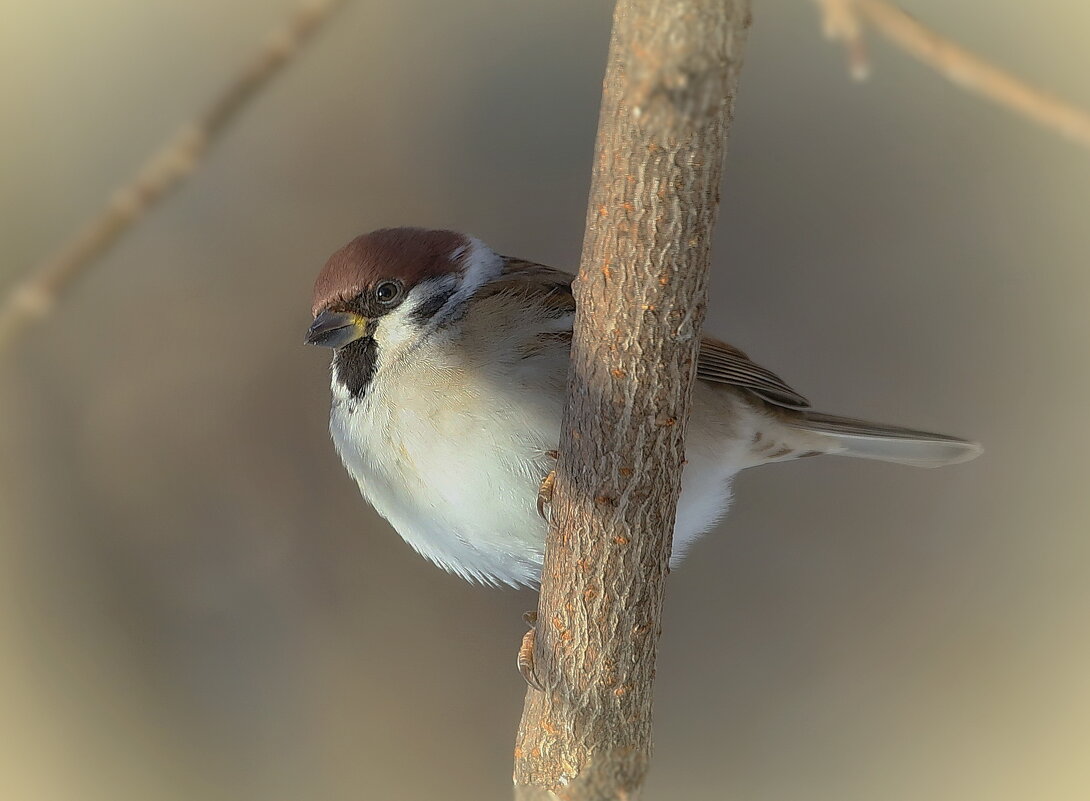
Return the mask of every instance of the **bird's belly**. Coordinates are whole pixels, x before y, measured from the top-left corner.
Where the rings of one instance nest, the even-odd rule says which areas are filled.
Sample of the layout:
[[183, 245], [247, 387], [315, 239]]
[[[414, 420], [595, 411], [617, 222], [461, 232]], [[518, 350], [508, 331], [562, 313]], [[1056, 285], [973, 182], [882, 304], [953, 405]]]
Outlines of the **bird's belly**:
[[[465, 578], [491, 584], [529, 585], [538, 582], [546, 527], [535, 507], [538, 484], [551, 467], [544, 445], [522, 431], [517, 438], [496, 429], [495, 420], [484, 426], [468, 425], [476, 431], [449, 431], [450, 425], [466, 426], [466, 421], [445, 421], [400, 410], [396, 422], [383, 414], [375, 415], [360, 407], [335, 409], [330, 422], [332, 437], [346, 467], [370, 503], [414, 549], [438, 565]], [[502, 446], [517, 441], [521, 447]]]
[[[540, 408], [520, 415], [518, 404], [504, 403], [481, 414], [453, 416], [436, 407], [419, 410], [388, 398], [383, 403], [335, 404], [331, 418], [331, 435], [347, 469], [371, 504], [417, 552], [444, 568], [471, 580], [492, 584], [535, 585], [539, 578], [547, 526], [535, 509], [539, 482], [555, 464], [547, 452], [559, 442], [560, 414], [542, 416]], [[745, 465], [740, 452], [741, 440], [729, 447], [696, 438], [689, 446], [675, 526], [672, 565], [676, 565], [693, 542], [716, 523], [729, 506], [731, 477]], [[526, 420], [547, 422], [532, 430]]]

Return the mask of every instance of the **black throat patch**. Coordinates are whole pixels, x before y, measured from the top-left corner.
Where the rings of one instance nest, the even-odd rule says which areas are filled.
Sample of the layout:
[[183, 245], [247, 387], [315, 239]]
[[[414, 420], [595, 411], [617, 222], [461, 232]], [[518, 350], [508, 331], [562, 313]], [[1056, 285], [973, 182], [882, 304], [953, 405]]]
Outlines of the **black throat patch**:
[[366, 393], [367, 389], [373, 378], [377, 367], [378, 351], [377, 343], [372, 336], [365, 336], [335, 351], [333, 362], [337, 377], [354, 399], [361, 399]]

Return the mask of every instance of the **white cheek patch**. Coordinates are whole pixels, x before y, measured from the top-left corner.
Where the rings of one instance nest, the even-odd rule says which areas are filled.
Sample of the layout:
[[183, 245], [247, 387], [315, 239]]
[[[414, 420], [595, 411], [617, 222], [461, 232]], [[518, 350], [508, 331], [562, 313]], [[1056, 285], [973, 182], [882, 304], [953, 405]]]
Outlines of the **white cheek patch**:
[[[413, 288], [404, 302], [394, 310], [380, 318], [374, 336], [380, 347], [381, 360], [388, 364], [404, 356], [422, 342], [435, 330], [458, 316], [472, 296], [483, 286], [499, 277], [503, 268], [503, 259], [480, 240], [470, 237], [468, 244], [457, 249], [452, 253], [451, 260], [464, 262], [464, 271], [461, 276], [451, 275], [429, 280]], [[445, 293], [450, 293], [444, 304], [431, 316], [420, 314], [434, 298]]]
[[451, 298], [444, 309], [444, 313], [454, 312], [484, 285], [500, 277], [503, 267], [503, 259], [480, 240], [470, 236], [463, 258], [465, 264], [464, 275], [460, 287]]
[[385, 362], [405, 353], [419, 341], [424, 331], [419, 322], [414, 319], [414, 312], [420, 301], [413, 303], [413, 295], [421, 288], [417, 287], [399, 307], [380, 318], [375, 330], [374, 337], [379, 346], [379, 352]]

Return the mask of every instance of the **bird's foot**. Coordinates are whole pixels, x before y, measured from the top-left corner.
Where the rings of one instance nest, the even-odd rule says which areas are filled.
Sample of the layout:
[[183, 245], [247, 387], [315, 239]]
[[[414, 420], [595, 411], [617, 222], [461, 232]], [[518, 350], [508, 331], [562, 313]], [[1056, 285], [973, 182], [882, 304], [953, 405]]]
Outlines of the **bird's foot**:
[[551, 503], [554, 491], [556, 478], [556, 470], [551, 470], [545, 477], [540, 484], [537, 496], [537, 510], [539, 514], [544, 520], [548, 521], [548, 517], [546, 513], [546, 506]]
[[540, 692], [544, 692], [544, 688], [537, 676], [535, 670], [534, 648], [535, 647], [537, 611], [529, 611], [523, 614], [523, 618], [530, 627], [523, 637], [517, 656], [517, 667], [528, 686]]

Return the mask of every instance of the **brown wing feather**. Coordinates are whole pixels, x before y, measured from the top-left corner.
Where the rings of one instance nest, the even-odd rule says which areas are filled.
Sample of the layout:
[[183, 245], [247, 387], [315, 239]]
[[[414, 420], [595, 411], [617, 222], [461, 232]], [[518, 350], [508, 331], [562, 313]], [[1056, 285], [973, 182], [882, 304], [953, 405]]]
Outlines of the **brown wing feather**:
[[575, 313], [575, 302], [571, 287], [573, 276], [563, 271], [543, 265], [510, 257], [504, 257], [504, 266], [500, 277], [481, 288], [477, 293], [478, 298], [504, 293], [518, 294], [538, 301], [558, 319]]
[[[810, 405], [808, 401], [772, 372], [753, 362], [743, 351], [712, 337], [703, 336], [698, 357], [697, 378], [708, 382], [730, 385], [747, 391], [772, 404], [791, 409], [807, 409]], [[547, 266], [507, 257], [502, 277], [482, 288], [483, 293], [516, 292], [528, 293], [545, 302], [546, 306], [555, 310], [557, 318], [575, 312], [575, 302], [571, 287], [573, 275]]]
[[698, 358], [697, 377], [708, 382], [729, 384], [744, 389], [773, 404], [792, 409], [807, 409], [810, 405], [806, 398], [794, 390], [775, 374], [755, 363], [742, 351], [724, 342], [705, 335], [702, 339]]

